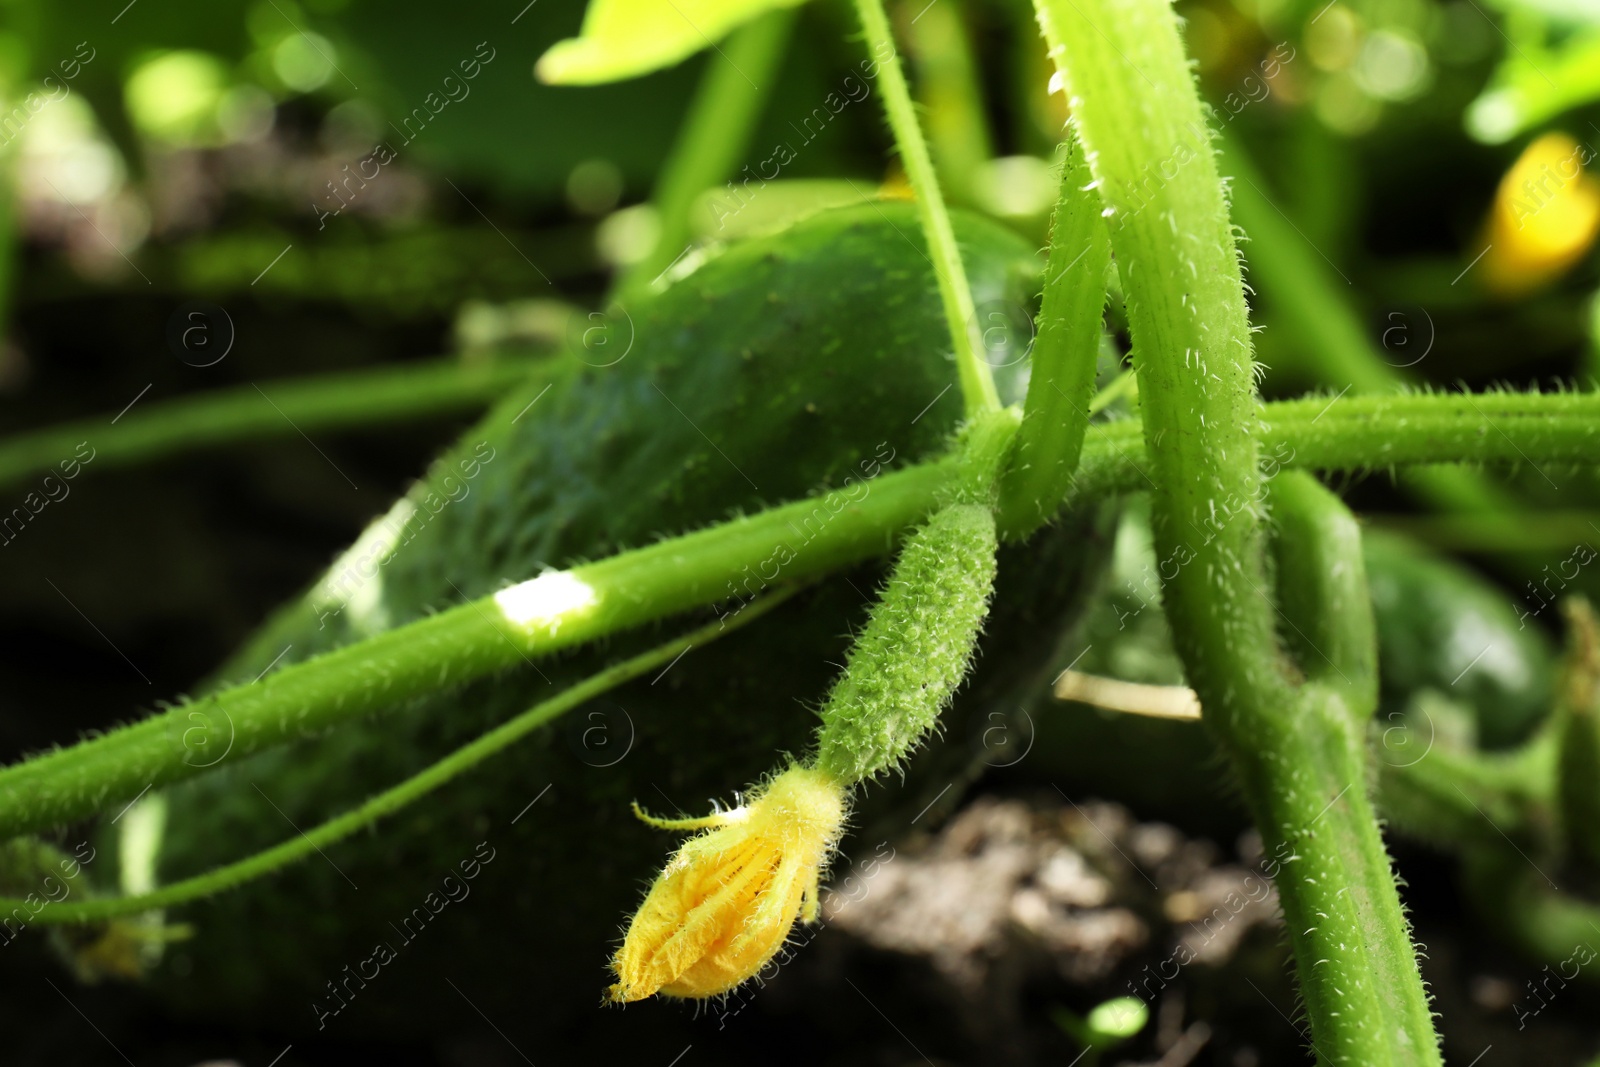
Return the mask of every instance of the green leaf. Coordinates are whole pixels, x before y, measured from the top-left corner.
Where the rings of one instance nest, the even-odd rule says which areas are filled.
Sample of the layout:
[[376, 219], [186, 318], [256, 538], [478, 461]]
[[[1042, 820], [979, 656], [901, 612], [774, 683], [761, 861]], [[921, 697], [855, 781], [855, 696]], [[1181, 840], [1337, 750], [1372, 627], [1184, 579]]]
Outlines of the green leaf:
[[1490, 0], [1488, 5], [1509, 15], [1530, 14], [1555, 22], [1600, 24], [1600, 8], [1596, 8], [1591, 0]]
[[585, 17], [580, 36], [556, 42], [539, 60], [535, 69], [539, 79], [550, 84], [587, 85], [623, 80], [670, 66], [715, 43], [741, 24], [770, 10], [797, 5], [801, 0], [592, 0]]
[[1523, 38], [1499, 65], [1485, 90], [1467, 108], [1464, 121], [1469, 134], [1482, 143], [1501, 144], [1566, 112], [1600, 98], [1600, 28], [1574, 33], [1559, 45], [1549, 49], [1535, 38], [1535, 31], [1542, 33], [1543, 24], [1533, 23], [1525, 32], [1511, 26], [1515, 37]]

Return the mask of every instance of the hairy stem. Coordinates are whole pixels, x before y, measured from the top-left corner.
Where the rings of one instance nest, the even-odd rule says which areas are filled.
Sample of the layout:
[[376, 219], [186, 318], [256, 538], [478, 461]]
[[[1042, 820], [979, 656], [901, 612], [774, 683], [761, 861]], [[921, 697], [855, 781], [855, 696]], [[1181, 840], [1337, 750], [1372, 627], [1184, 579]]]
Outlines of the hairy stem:
[[879, 75], [889, 123], [915, 199], [932, 260], [941, 300], [952, 340], [966, 411], [969, 418], [1001, 406], [988, 364], [981, 359], [974, 302], [949, 217], [894, 42], [882, 0], [854, 0], [872, 55], [880, 61]]
[[[673, 660], [692, 647], [708, 643], [759, 618], [792, 596], [798, 590], [790, 588], [762, 597], [725, 624], [716, 622], [607, 668], [509, 720], [400, 783], [376, 795], [359, 806], [297, 836], [254, 855], [139, 896], [99, 898], [78, 903], [54, 903], [30, 920], [44, 924], [65, 924], [93, 922], [202, 899], [279, 870], [365, 828], [408, 805], [506, 749], [530, 733], [589, 700]], [[25, 901], [0, 899], [0, 915], [19, 907], [27, 909]]]
[[[1255, 433], [1265, 466], [1333, 472], [1416, 468], [1422, 465], [1473, 463], [1533, 467], [1559, 474], [1562, 466], [1592, 464], [1600, 449], [1600, 402], [1592, 394], [1402, 394], [1375, 397], [1311, 398], [1262, 404]], [[1153, 485], [1140, 424], [1132, 420], [1091, 424], [1079, 468], [1066, 499], [1070, 503]]]
[[[1318, 383], [1334, 389], [1373, 394], [1392, 393], [1417, 380], [1408, 368], [1425, 358], [1434, 341], [1432, 322], [1413, 322], [1403, 314], [1384, 325], [1385, 352], [1372, 343], [1367, 329], [1344, 294], [1350, 286], [1333, 276], [1334, 268], [1307, 242], [1266, 191], [1266, 182], [1243, 152], [1225, 135], [1219, 138], [1223, 171], [1233, 177], [1232, 208], [1235, 218], [1250, 239], [1244, 248], [1254, 286], [1272, 303], [1296, 346], [1296, 352]], [[1514, 496], [1506, 488], [1490, 483], [1476, 472], [1458, 467], [1407, 471], [1403, 481], [1424, 500], [1445, 511], [1463, 515], [1500, 516], [1519, 510]], [[1537, 572], [1538, 562], [1524, 569]]]
[[[88, 816], [134, 797], [148, 785], [187, 778], [228, 757], [307, 736], [334, 725], [615, 632], [726, 599], [730, 582], [783, 558], [781, 580], [799, 581], [890, 552], [898, 539], [959, 487], [964, 469], [958, 459], [949, 457], [879, 476], [861, 500], [827, 494], [729, 521], [566, 571], [553, 572], [363, 641], [54, 752], [0, 770], [0, 837], [23, 833]], [[1509, 463], [1600, 462], [1600, 395], [1490, 396], [1408, 396], [1277, 403], [1260, 408], [1261, 449], [1287, 467], [1348, 471], [1372, 465], [1474, 461]], [[1134, 422], [1092, 426], [1069, 504], [1149, 487], [1150, 464]], [[1373, 457], [1374, 428], [1385, 434], [1383, 454]]]
[[1322, 1063], [1360, 1065], [1441, 1064], [1431, 1017], [1391, 866], [1364, 783], [1366, 753], [1361, 733], [1341, 695], [1325, 684], [1309, 683], [1298, 688], [1280, 713], [1295, 726], [1253, 750], [1244, 750], [1233, 761], [1269, 854], [1282, 863], [1275, 880], [1296, 962], [1314, 1049]]
[[[1285, 853], [1277, 880], [1319, 1058], [1334, 1064], [1439, 1064], [1437, 1041], [1390, 866], [1366, 793], [1362, 720], [1373, 708], [1355, 704], [1373, 690], [1331, 658], [1331, 682], [1305, 658], [1306, 682], [1296, 683], [1276, 634], [1280, 616], [1265, 575], [1257, 418], [1248, 318], [1234, 239], [1210, 139], [1175, 17], [1167, 0], [1039, 0], [1041, 22], [1061, 72], [1106, 212], [1126, 293], [1152, 484], [1152, 530], [1162, 565], [1165, 607], [1179, 652], [1212, 728], [1231, 757], [1268, 849]], [[1285, 582], [1301, 582], [1308, 594], [1285, 605], [1301, 616], [1369, 608], [1362, 581], [1355, 597], [1312, 574], [1283, 574]], [[1341, 558], [1360, 576], [1359, 539], [1350, 535], [1283, 560], [1304, 567], [1323, 555]], [[1274, 502], [1285, 511], [1329, 512], [1329, 498], [1303, 486]], [[1331, 652], [1354, 665], [1362, 638], [1352, 631]], [[1295, 529], [1316, 533], [1328, 524], [1310, 518]]]
[[1055, 214], [1024, 413], [1011, 462], [1001, 484], [999, 509], [1002, 533], [1008, 537], [1024, 537], [1052, 517], [1076, 474], [1088, 425], [1102, 326], [1110, 245], [1087, 164], [1075, 137], [1069, 134], [1058, 203]]
[[[1295, 705], [1279, 713], [1285, 728], [1234, 759], [1269, 848], [1281, 850], [1283, 863], [1278, 886], [1319, 1048], [1334, 1062], [1437, 1063], [1437, 1042], [1391, 865], [1368, 792], [1366, 732], [1379, 700], [1375, 626], [1357, 522], [1339, 499], [1304, 472], [1289, 471], [1268, 483], [1284, 640], [1306, 681], [1294, 690]], [[1373, 1049], [1386, 1049], [1389, 1060], [1368, 1060]]]
[[962, 8], [954, 4], [932, 4], [922, 10], [909, 27], [914, 65], [927, 118], [930, 147], [943, 186], [952, 201], [963, 205], [977, 202], [982, 167], [995, 156], [979, 74]]
[[[1068, 88], [1069, 100], [1106, 215], [1126, 294], [1153, 490], [1152, 529], [1160, 550], [1181, 555], [1179, 578], [1166, 587], [1167, 608], [1193, 682], [1207, 708], [1227, 718], [1252, 717], [1250, 706], [1226, 711], [1206, 693], [1251, 692], [1264, 709], [1282, 703], [1285, 684], [1275, 662], [1272, 613], [1255, 591], [1264, 587], [1254, 395], [1248, 321], [1233, 238], [1204, 120], [1172, 14], [1159, 0], [1047, 0], [1038, 6], [1045, 34]], [[1244, 724], [1226, 725], [1229, 734], [1244, 734]]]
[[[154, 786], [192, 776], [227, 759], [315, 734], [339, 723], [506, 669], [543, 655], [691, 608], [725, 600], [745, 570], [771, 572], [780, 559], [781, 580], [799, 581], [890, 550], [901, 532], [926, 516], [940, 489], [954, 480], [958, 464], [952, 460], [879, 477], [859, 503], [838, 492], [732, 521], [593, 563], [539, 577], [305, 661], [285, 666], [253, 682], [228, 689], [0, 771], [0, 836], [26, 832], [83, 817]], [[736, 601], [723, 615], [729, 619], [740, 607]]]
[[[71, 461], [98, 470], [127, 466], [211, 445], [389, 423], [426, 415], [478, 410], [536, 372], [538, 364], [528, 359], [508, 358], [471, 366], [452, 359], [384, 366], [378, 369], [265, 382], [158, 402], [148, 400], [117, 418], [101, 417], [73, 421], [0, 441], [0, 487]], [[90, 458], [85, 462], [79, 444], [88, 446]]]
[[650, 254], [629, 268], [617, 286], [620, 296], [649, 283], [682, 256], [692, 238], [691, 210], [697, 197], [733, 174], [775, 83], [795, 16], [795, 8], [776, 8], [733, 31], [717, 55], [708, 60], [685, 121], [668, 159], [664, 163], [653, 196], [660, 223], [659, 235]]

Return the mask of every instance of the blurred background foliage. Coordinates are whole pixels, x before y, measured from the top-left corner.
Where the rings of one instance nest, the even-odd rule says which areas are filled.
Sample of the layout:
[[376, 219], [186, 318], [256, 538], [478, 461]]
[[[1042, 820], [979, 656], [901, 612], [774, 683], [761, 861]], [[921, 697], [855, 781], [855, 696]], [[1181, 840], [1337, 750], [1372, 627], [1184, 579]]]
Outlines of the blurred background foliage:
[[[651, 255], [658, 226], [649, 194], [712, 51], [638, 80], [590, 89], [543, 86], [532, 75], [537, 58], [581, 23], [579, 0], [254, 0], [238, 5], [182, 0], [0, 0], [0, 422], [9, 433], [217, 388], [450, 355], [466, 361], [558, 350], [617, 270]], [[1600, 367], [1600, 4], [1580, 0], [1180, 0], [1191, 53], [1232, 173], [1268, 396], [1416, 386], [1591, 388]], [[206, 452], [73, 483], [77, 504], [46, 510], [0, 555], [0, 756], [9, 759], [186, 691], [390, 502], [467, 420], [455, 413], [384, 431], [317, 434], [326, 464], [294, 438]], [[909, 0], [893, 10], [945, 186], [953, 202], [1001, 219], [1043, 245], [1056, 192], [1056, 149], [1067, 112], [1026, 2]], [[690, 220], [697, 240], [729, 240], [822, 204], [905, 192], [875, 98], [849, 83], [862, 52], [848, 4], [825, 0], [803, 7], [739, 171], [703, 197]], [[1475, 489], [1366, 476], [1341, 487], [1367, 520], [1431, 543], [1491, 577], [1528, 624], [1557, 637], [1556, 594], [1600, 594], [1600, 567], [1565, 576], [1575, 546], [1600, 542], [1600, 481], [1594, 472], [1525, 469], [1495, 483], [1494, 507], [1468, 507]], [[1178, 771], [1208, 759], [1159, 723], [1109, 731], [1173, 772], [1147, 774], [1147, 813], [1219, 836], [1242, 825], [1237, 812], [1197, 811]], [[196, 299], [227, 310], [234, 336], [226, 360], [198, 368], [170, 343], [172, 323]], [[1085, 782], [1104, 789], [1151, 764], [1078, 766]], [[776, 180], [760, 170], [782, 145], [791, 151]], [[1426, 891], [1450, 892], [1412, 869]]]
[[[394, 320], [449, 318], [465, 300], [593, 296], [608, 269], [641, 256], [655, 232], [646, 201], [705, 57], [636, 81], [591, 88], [548, 87], [532, 78], [533, 63], [554, 40], [573, 34], [582, 11], [569, 0], [518, 5], [465, 0], [443, 15], [434, 4], [266, 0], [235, 8], [196, 3], [52, 5], [6, 0], [0, 50], [5, 163], [14, 183], [11, 256], [21, 305], [98, 292], [223, 295], [329, 303]], [[1401, 344], [1388, 314], [1427, 311], [1442, 355], [1417, 367], [1433, 381], [1546, 380], [1572, 374], [1592, 332], [1593, 267], [1583, 264], [1600, 212], [1596, 179], [1576, 172], [1532, 195], [1540, 237], [1528, 233], [1513, 201], [1574, 155], [1587, 167], [1600, 133], [1600, 12], [1581, 0], [1500, 0], [1489, 10], [1471, 0], [1307, 3], [1296, 0], [1184, 0], [1189, 44], [1222, 130], [1254, 158], [1273, 206], [1340, 279], [1375, 340]], [[1026, 5], [1007, 0], [900, 12], [951, 197], [1041, 235], [1055, 186], [1050, 167], [1065, 111]], [[812, 203], [830, 190], [791, 185], [802, 179], [883, 181], [885, 140], [874, 108], [845, 106], [820, 134], [808, 120], [855, 63], [852, 24], [840, 4], [806, 7], [750, 148], [741, 187], [779, 143], [795, 148], [778, 193]], [[1286, 391], [1313, 383], [1268, 330], [1262, 352]], [[723, 236], [727, 214], [713, 198], [696, 217], [701, 236]], [[1514, 233], [1492, 243], [1497, 182]], [[1458, 278], [1488, 243], [1486, 269]], [[470, 81], [457, 65], [489, 57]], [[296, 248], [263, 275], [286, 244]]]

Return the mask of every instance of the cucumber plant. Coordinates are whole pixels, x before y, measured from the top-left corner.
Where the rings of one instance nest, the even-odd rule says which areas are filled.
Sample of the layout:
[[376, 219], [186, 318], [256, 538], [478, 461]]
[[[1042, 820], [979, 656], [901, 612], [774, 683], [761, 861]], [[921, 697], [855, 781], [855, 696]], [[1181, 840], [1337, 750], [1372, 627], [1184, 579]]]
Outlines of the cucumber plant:
[[[180, 992], [185, 1001], [266, 999], [273, 976], [306, 970], [283, 945], [252, 955], [236, 888], [271, 874], [287, 907], [331, 875], [295, 863], [336, 840], [386, 874], [449, 861], [439, 850], [541, 761], [492, 760], [569, 711], [713, 641], [724, 705], [812, 698], [827, 680], [802, 669], [753, 681], [737, 669], [757, 638], [825, 653], [847, 603], [833, 575], [896, 556], [807, 737], [804, 717], [768, 707], [729, 738], [730, 714], [647, 726], [698, 783], [757, 781], [742, 804], [698, 819], [640, 818], [653, 829], [698, 831], [667, 860], [613, 958], [613, 999], [719, 996], [760, 973], [798, 922], [815, 919], [821, 883], [851, 811], [935, 733], [972, 666], [981, 631], [1021, 633], [1068, 616], [1093, 578], [1093, 509], [1118, 495], [1147, 489], [1173, 645], [1278, 868], [1276, 879], [1317, 1057], [1333, 1064], [1440, 1064], [1439, 1042], [1378, 814], [1462, 851], [1477, 893], [1502, 904], [1523, 939], [1550, 953], [1589, 912], [1581, 901], [1540, 890], [1466, 819], [1459, 800], [1506, 814], [1511, 832], [1593, 865], [1595, 624], [1578, 608], [1556, 717], [1513, 754], [1459, 753], [1412, 767], [1373, 768], [1379, 642], [1360, 530], [1347, 508], [1311, 474], [1403, 465], [1600, 461], [1600, 400], [1592, 394], [1389, 395], [1262, 404], [1230, 206], [1175, 15], [1164, 0], [1036, 0], [1037, 17], [1073, 118], [1062, 139], [1060, 190], [1043, 265], [1013, 236], [947, 208], [881, 0], [855, 3], [913, 204], [864, 203], [685, 260], [677, 251], [694, 195], [723, 177], [760, 104], [714, 64], [656, 194], [665, 240], [618, 282], [613, 310], [637, 330], [638, 351], [616, 367], [538, 366], [314, 587], [265, 626], [202, 694], [136, 722], [0, 770], [0, 831], [29, 864], [52, 856], [27, 838], [167, 788], [123, 833], [123, 861], [158, 865], [139, 891], [33, 908], [25, 898], [0, 902], [36, 923], [98, 930], [103, 956], [151, 931], [150, 914], [205, 899], [224, 917]], [[573, 84], [616, 80], [672, 63], [730, 31], [729, 49], [765, 81], [775, 77], [793, 5], [762, 0], [706, 2], [701, 26], [640, 0], [594, 0], [582, 34], [545, 55], [540, 75]], [[1139, 416], [1089, 430], [1109, 269], [1114, 265], [1133, 346]], [[1029, 374], [992, 373], [976, 313], [992, 296], [1026, 302], [1040, 296]], [[617, 849], [593, 838], [552, 847], [523, 877], [542, 881], [650, 851], [641, 827], [616, 822]], [[122, 430], [133, 452], [216, 434], [221, 402]], [[286, 841], [251, 815], [263, 781], [311, 828]], [[0, 451], [7, 475], [28, 469], [54, 439], [17, 441]], [[657, 644], [648, 629], [715, 605], [715, 620]], [[128, 840], [165, 823], [160, 858]], [[1006, 595], [1008, 560], [1021, 567], [1027, 594]], [[592, 802], [621, 810], [629, 799], [613, 791], [590, 789]], [[504, 935], [491, 921], [471, 935], [490, 945]], [[335, 922], [317, 919], [331, 946], [345, 944]], [[1048, 659], [1041, 646], [1019, 660], [1034, 671]], [[739, 440], [738, 462], [713, 442]], [[608, 665], [603, 640], [627, 653]]]

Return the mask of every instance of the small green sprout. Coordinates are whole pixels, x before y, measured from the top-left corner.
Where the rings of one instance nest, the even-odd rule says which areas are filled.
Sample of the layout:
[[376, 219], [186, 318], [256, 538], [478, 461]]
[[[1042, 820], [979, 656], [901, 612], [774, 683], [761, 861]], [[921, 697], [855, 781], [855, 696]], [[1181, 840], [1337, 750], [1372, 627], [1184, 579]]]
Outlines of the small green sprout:
[[1087, 1053], [1086, 1064], [1093, 1064], [1101, 1053], [1127, 1041], [1142, 1031], [1149, 1021], [1149, 1007], [1137, 997], [1125, 996], [1106, 1001], [1096, 1006], [1082, 1017], [1063, 1006], [1056, 1006], [1051, 1011], [1051, 1018], [1065, 1033], [1084, 1046]]

